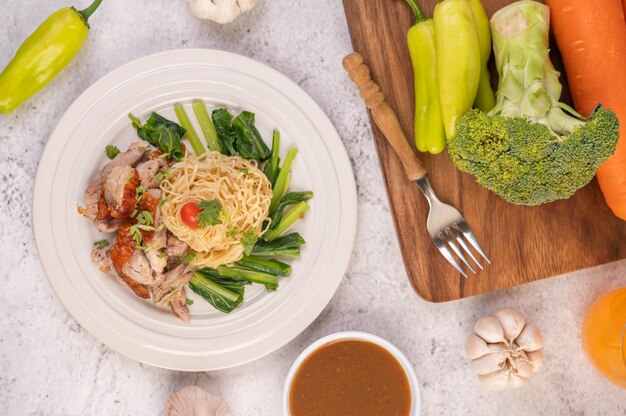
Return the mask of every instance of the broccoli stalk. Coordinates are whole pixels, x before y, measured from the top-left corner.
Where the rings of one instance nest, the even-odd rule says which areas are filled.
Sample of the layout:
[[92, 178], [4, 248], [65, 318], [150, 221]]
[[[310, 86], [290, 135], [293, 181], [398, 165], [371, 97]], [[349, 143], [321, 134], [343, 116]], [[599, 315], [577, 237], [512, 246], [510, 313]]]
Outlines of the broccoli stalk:
[[498, 11], [491, 20], [496, 65], [500, 77], [495, 106], [488, 114], [474, 109], [460, 118], [456, 130], [456, 137], [449, 140], [449, 155], [460, 170], [473, 174], [479, 183], [510, 202], [526, 205], [536, 205], [570, 197], [593, 178], [599, 165], [612, 155], [617, 143], [619, 122], [611, 110], [598, 106], [589, 119], [585, 119], [568, 106], [559, 102], [562, 87], [548, 55], [549, 9], [543, 4], [528, 0], [521, 0]]

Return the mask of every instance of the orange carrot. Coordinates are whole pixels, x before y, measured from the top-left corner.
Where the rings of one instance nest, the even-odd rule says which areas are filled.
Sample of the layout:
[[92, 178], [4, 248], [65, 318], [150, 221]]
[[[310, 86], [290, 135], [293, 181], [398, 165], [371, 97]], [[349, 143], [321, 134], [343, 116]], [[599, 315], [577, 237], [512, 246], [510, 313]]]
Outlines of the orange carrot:
[[550, 8], [552, 28], [563, 59], [572, 96], [576, 110], [584, 115], [588, 115], [599, 103], [615, 111], [620, 121], [620, 137], [615, 154], [598, 169], [597, 178], [607, 203], [615, 215], [626, 221], [626, 35], [626, 25], [623, 15], [623, 7], [620, 0], [545, 0]]

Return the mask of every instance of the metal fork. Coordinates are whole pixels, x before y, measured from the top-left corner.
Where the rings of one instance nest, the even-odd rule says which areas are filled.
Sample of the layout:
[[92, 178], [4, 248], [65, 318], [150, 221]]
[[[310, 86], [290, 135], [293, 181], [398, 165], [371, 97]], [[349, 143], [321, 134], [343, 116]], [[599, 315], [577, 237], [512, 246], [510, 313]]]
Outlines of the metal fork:
[[375, 123], [400, 159], [410, 180], [414, 180], [427, 199], [430, 208], [427, 220], [427, 230], [433, 242], [440, 252], [451, 265], [467, 279], [467, 274], [457, 260], [457, 258], [473, 273], [478, 272], [467, 259], [466, 254], [482, 270], [483, 266], [469, 247], [468, 242], [487, 263], [491, 263], [489, 259], [475, 237], [461, 213], [453, 207], [440, 201], [434, 192], [428, 179], [426, 170], [420, 162], [414, 150], [405, 137], [396, 115], [386, 101], [379, 87], [371, 78], [369, 69], [363, 62], [361, 55], [357, 53], [352, 53], [344, 58], [343, 65], [352, 80], [357, 86], [364, 101]]

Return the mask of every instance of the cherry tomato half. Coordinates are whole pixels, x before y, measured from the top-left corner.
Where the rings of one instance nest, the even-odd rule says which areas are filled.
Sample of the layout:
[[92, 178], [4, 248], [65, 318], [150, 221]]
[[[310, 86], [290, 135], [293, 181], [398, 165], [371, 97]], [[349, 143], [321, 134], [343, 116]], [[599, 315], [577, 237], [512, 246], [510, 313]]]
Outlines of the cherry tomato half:
[[192, 228], [198, 228], [200, 221], [197, 217], [201, 210], [197, 205], [197, 204], [193, 202], [189, 202], [182, 207], [180, 211], [180, 215], [183, 222], [187, 225]]

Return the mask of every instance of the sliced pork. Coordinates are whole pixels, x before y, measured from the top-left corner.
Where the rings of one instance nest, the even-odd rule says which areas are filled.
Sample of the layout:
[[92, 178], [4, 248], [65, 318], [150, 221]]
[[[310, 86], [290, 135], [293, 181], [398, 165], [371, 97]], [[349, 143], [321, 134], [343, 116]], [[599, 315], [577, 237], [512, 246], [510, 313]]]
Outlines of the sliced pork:
[[105, 178], [103, 196], [107, 206], [110, 211], [110, 216], [117, 219], [128, 218], [134, 210], [137, 202], [137, 188], [140, 182], [138, 174], [135, 169], [128, 165], [116, 166]]
[[148, 285], [152, 284], [154, 280], [151, 267], [148, 260], [142, 250], [136, 249], [126, 263], [122, 267], [122, 272], [136, 282], [143, 285]]
[[184, 291], [180, 290], [171, 298], [170, 303], [170, 307], [175, 316], [182, 320], [189, 325], [190, 322], [190, 317], [188, 308], [186, 303], [187, 299]]
[[158, 182], [156, 178], [159, 171], [163, 170], [167, 168], [167, 162], [162, 158], [157, 158], [155, 159], [148, 160], [137, 165], [136, 169], [139, 175], [140, 180], [142, 185], [145, 189], [154, 188], [158, 188]]
[[167, 240], [167, 245], [166, 252], [167, 256], [172, 257], [179, 258], [184, 257], [187, 253], [189, 246], [172, 234], [168, 233]]

